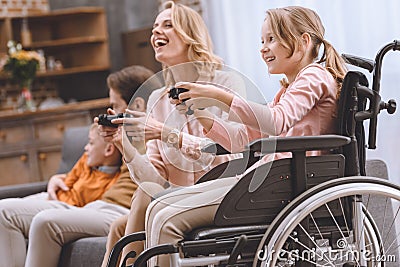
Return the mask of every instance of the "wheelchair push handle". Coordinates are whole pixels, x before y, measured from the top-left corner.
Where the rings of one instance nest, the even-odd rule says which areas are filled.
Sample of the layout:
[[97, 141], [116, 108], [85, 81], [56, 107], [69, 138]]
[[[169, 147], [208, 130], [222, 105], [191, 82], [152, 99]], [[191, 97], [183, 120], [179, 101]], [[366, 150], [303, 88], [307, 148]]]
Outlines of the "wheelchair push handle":
[[393, 42], [389, 43], [380, 49], [377, 54], [375, 58], [375, 65], [374, 72], [372, 89], [377, 92], [379, 93], [380, 87], [381, 73], [383, 58], [387, 52], [391, 50], [396, 51], [400, 51], [400, 40], [394, 40]]
[[375, 64], [373, 60], [368, 59], [352, 55], [348, 54], [342, 54], [342, 56], [346, 62], [350, 64], [367, 70], [370, 72], [372, 72], [374, 68]]
[[[377, 54], [375, 60], [375, 66], [374, 70], [373, 79], [372, 90], [379, 95], [380, 87], [381, 73], [383, 58], [387, 52], [391, 50], [396, 51], [400, 51], [400, 40], [395, 40], [381, 48], [381, 49]], [[370, 149], [376, 149], [376, 136], [377, 120], [377, 116], [380, 110], [385, 109], [387, 110], [389, 114], [393, 114], [396, 109], [396, 100], [391, 99], [386, 103], [382, 101], [381, 102], [379, 97], [379, 103], [377, 99], [371, 99], [371, 105], [379, 105], [379, 109], [375, 115], [371, 118], [369, 128], [369, 142], [368, 144]]]
[[368, 70], [370, 72], [374, 71], [372, 90], [373, 90], [379, 93], [380, 86], [381, 74], [382, 64], [383, 58], [387, 52], [391, 50], [396, 51], [400, 51], [400, 40], [395, 40], [387, 44], [380, 49], [376, 55], [375, 61], [361, 57], [356, 56], [348, 54], [342, 54], [343, 59], [348, 63], [355, 66]]
[[357, 86], [358, 93], [370, 101], [369, 108], [368, 110], [362, 110], [355, 113], [355, 120], [358, 121], [370, 120], [369, 129], [368, 148], [372, 149], [376, 148], [377, 115], [381, 112], [380, 111], [385, 109], [390, 114], [394, 113], [397, 105], [395, 100], [391, 99], [386, 102], [382, 101], [379, 93], [380, 91], [380, 87], [381, 73], [383, 58], [388, 51], [400, 51], [400, 40], [395, 40], [387, 44], [380, 49], [376, 55], [375, 61], [351, 55], [345, 54], [342, 55], [346, 62], [355, 66], [363, 68], [371, 72], [373, 71], [373, 81], [372, 88], [370, 89], [364, 86]]

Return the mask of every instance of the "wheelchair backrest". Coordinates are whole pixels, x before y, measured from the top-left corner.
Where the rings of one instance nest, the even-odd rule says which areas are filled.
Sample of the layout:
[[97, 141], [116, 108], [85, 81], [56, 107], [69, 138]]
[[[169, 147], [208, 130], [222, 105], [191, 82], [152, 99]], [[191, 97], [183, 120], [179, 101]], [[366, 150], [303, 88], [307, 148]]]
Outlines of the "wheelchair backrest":
[[342, 84], [341, 90], [338, 103], [338, 123], [337, 134], [351, 138], [351, 142], [339, 150], [344, 155], [346, 160], [345, 172], [345, 176], [361, 175], [365, 176], [366, 147], [365, 144], [365, 133], [363, 123], [363, 121], [357, 121], [355, 117], [357, 112], [366, 110], [366, 98], [360, 93], [362, 88], [368, 90], [368, 81], [363, 73], [356, 71], [349, 71], [346, 75]]

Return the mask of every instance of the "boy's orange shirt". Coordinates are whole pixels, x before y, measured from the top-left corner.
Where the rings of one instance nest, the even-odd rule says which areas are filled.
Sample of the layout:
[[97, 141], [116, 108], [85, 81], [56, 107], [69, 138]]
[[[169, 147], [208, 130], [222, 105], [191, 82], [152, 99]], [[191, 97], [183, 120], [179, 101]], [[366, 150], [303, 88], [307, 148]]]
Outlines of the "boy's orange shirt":
[[68, 174], [64, 182], [71, 189], [67, 191], [61, 190], [57, 191], [58, 200], [74, 206], [81, 207], [93, 201], [100, 199], [105, 191], [111, 187], [116, 181], [119, 178], [120, 172], [113, 174], [109, 174], [93, 169], [86, 164], [87, 160], [87, 155], [84, 153]]

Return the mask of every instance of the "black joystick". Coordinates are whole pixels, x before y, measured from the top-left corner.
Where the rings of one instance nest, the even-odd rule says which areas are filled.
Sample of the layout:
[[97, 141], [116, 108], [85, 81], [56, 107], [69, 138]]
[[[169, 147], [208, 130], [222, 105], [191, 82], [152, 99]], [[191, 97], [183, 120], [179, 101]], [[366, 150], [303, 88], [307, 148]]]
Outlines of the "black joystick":
[[126, 114], [122, 113], [120, 113], [115, 115], [105, 114], [100, 114], [98, 117], [98, 124], [101, 125], [116, 128], [118, 128], [119, 124], [115, 124], [111, 122], [114, 119], [127, 117]]
[[[172, 87], [169, 91], [169, 97], [173, 99], [179, 99], [179, 94], [181, 94], [181, 93], [189, 91], [189, 90], [184, 88], [180, 88]], [[185, 99], [181, 101], [183, 101], [183, 102], [187, 100], [188, 99]]]
[[[169, 97], [173, 99], [179, 99], [179, 94], [189, 91], [189, 90], [184, 88], [180, 88], [172, 87], [169, 91]], [[186, 112], [187, 115], [192, 115], [194, 112], [189, 106], [188, 109]], [[187, 98], [182, 100], [182, 104], [184, 104], [185, 101], [189, 99], [190, 98]]]

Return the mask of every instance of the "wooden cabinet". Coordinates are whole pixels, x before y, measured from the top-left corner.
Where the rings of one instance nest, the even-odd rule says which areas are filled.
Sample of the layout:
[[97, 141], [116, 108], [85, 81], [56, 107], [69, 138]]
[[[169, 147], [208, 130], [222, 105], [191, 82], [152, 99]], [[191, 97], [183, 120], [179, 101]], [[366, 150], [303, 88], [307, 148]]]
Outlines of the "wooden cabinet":
[[[54, 11], [41, 15], [34, 15], [27, 17], [28, 27], [31, 33], [32, 38], [31, 45], [25, 45], [25, 48], [34, 50], [43, 49], [47, 59], [51, 57], [62, 62], [63, 69], [58, 71], [53, 70], [49, 70], [44, 73], [38, 73], [39, 77], [70, 74], [79, 72], [90, 71], [108, 70], [110, 65], [108, 53], [108, 39], [106, 18], [103, 8], [87, 7], [85, 8], [67, 9]], [[12, 35], [12, 39], [21, 41], [21, 29], [24, 17], [15, 17], [11, 18]]]
[[141, 65], [146, 67], [152, 70], [157, 73], [162, 69], [161, 63], [155, 60], [155, 56], [154, 51], [150, 42], [150, 37], [152, 33], [152, 28], [144, 28], [136, 30], [122, 33], [122, 45], [125, 62], [125, 66], [136, 65]]
[[109, 101], [106, 97], [105, 99], [91, 100], [78, 103], [65, 105], [61, 107], [52, 109], [34, 112], [27, 112], [22, 114], [10, 113], [0, 113], [0, 185], [8, 185], [47, 180], [51, 175], [55, 174], [58, 169], [61, 158], [61, 150], [64, 131], [69, 127], [89, 125], [93, 122], [93, 117], [105, 111]]
[[[50, 84], [56, 87], [59, 96], [66, 101], [73, 98], [79, 101], [107, 97], [107, 90], [105, 81], [110, 69], [110, 63], [106, 15], [103, 7], [79, 7], [52, 11], [40, 14], [33, 14], [25, 17], [21, 16], [6, 17], [0, 18], [0, 53], [7, 53], [6, 44], [8, 40], [14, 40], [21, 43], [21, 30], [25, 21], [30, 32], [31, 37], [29, 42], [24, 44], [24, 49], [33, 50], [42, 50], [47, 60], [47, 71], [39, 71], [33, 85], [33, 92], [39, 87]], [[0, 80], [4, 83], [7, 77], [3, 76]], [[57, 62], [55, 67], [53, 61]]]

